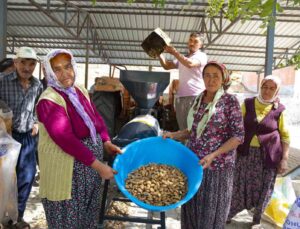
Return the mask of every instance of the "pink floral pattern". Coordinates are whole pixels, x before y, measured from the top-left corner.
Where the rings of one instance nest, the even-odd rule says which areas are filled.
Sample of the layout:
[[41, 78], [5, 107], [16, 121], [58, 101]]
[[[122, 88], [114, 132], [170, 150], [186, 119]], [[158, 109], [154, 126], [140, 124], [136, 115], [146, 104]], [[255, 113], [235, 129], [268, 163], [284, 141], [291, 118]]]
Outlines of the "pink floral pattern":
[[[188, 143], [188, 147], [197, 154], [200, 159], [216, 150], [228, 140], [232, 137], [237, 137], [242, 143], [244, 138], [244, 133], [243, 120], [240, 106], [237, 98], [233, 95], [225, 93], [220, 99], [216, 105], [216, 111], [211, 118], [203, 132], [201, 136], [197, 139], [196, 131], [197, 125], [201, 119], [202, 116], [205, 111], [207, 104], [203, 103], [200, 106], [199, 111], [195, 115], [194, 122], [192, 128], [191, 135]], [[236, 150], [233, 150], [229, 152], [221, 155], [214, 160], [211, 165], [212, 170], [234, 167]]]

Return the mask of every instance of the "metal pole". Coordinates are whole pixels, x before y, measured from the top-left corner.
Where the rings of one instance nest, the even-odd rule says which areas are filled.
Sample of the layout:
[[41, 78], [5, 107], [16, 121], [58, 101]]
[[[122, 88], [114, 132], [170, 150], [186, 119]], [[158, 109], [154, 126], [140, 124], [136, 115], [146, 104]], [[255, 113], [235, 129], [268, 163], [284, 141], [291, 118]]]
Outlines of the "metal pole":
[[88, 76], [89, 60], [89, 44], [88, 46], [89, 40], [89, 28], [90, 20], [88, 17], [87, 22], [87, 30], [86, 45], [86, 54], [85, 69], [85, 88], [89, 87], [88, 86]]
[[39, 80], [41, 80], [42, 67], [42, 63], [40, 61], [39, 63]]
[[260, 80], [260, 72], [255, 73], [257, 74], [257, 94], [259, 92]]
[[[275, 22], [273, 26], [273, 24], [269, 24], [267, 29], [266, 48], [266, 52], [265, 67], [264, 76], [266, 76], [272, 74], [273, 58], [274, 41], [275, 31]], [[274, 0], [273, 3], [273, 7], [272, 14], [271, 16], [275, 18], [276, 16], [276, 6], [277, 0]]]
[[0, 60], [1, 60], [6, 57], [6, 50], [7, 44], [6, 40], [7, 32], [7, 0], [4, 0], [0, 1]]

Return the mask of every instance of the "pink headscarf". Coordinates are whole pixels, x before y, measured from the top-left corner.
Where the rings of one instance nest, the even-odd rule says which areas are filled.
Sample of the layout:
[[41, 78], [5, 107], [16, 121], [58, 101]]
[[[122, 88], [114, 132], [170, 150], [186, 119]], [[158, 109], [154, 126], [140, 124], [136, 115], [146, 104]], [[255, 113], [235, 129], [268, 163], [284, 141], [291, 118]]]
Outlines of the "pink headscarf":
[[[279, 77], [272, 75], [268, 75], [262, 80], [259, 88], [259, 92], [257, 98], [259, 101], [260, 102], [263, 104], [279, 103], [278, 93], [281, 85], [281, 81]], [[270, 100], [267, 100], [263, 99], [261, 91], [261, 89], [265, 82], [267, 81], [270, 80], [276, 84], [276, 90], [273, 96]]]

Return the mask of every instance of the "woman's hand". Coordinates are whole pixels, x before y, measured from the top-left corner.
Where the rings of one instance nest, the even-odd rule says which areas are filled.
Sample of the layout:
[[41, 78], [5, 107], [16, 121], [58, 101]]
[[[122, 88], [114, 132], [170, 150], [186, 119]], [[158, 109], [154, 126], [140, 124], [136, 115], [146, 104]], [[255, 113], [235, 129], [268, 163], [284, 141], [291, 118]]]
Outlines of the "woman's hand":
[[91, 165], [91, 167], [97, 171], [100, 176], [104, 179], [112, 179], [114, 176], [114, 174], [117, 174], [117, 171], [113, 169], [109, 166], [103, 163], [96, 159]]
[[184, 130], [173, 132], [164, 131], [162, 135], [162, 138], [169, 138], [180, 141], [185, 141], [189, 136], [189, 131], [186, 129]]
[[175, 134], [174, 132], [164, 131], [162, 135], [163, 140], [164, 139], [169, 138], [173, 139]]
[[283, 158], [279, 164], [277, 173], [280, 174], [282, 174], [286, 172], [288, 168], [288, 166], [287, 159], [285, 158]]
[[122, 152], [120, 148], [112, 143], [110, 142], [112, 141], [106, 141], [104, 144], [104, 148], [107, 153], [111, 155], [121, 154]]
[[200, 163], [203, 167], [203, 169], [209, 168], [211, 164], [215, 157], [216, 156], [212, 153], [205, 156], [205, 157], [200, 160], [199, 165]]

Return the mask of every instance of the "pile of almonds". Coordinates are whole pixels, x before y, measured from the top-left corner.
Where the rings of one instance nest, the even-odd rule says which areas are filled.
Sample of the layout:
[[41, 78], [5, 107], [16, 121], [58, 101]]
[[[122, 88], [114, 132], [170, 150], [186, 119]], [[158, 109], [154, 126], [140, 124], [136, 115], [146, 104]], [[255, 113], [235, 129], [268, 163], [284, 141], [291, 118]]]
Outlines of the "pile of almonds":
[[129, 174], [126, 180], [126, 189], [134, 196], [140, 200], [151, 205], [160, 206], [164, 206], [168, 205], [173, 204], [181, 200], [186, 195], [187, 189], [187, 179], [183, 173], [175, 167], [166, 165], [158, 164], [154, 164], [152, 163], [141, 167], [134, 171]]

